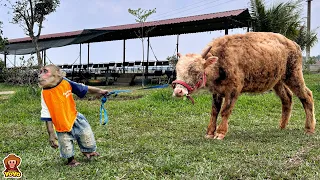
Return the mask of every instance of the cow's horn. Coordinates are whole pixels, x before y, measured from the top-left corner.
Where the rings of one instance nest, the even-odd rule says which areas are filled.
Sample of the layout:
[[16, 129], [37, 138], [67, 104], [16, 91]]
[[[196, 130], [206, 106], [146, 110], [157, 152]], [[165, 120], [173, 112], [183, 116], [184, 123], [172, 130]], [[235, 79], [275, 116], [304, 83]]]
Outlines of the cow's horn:
[[207, 54], [208, 54], [212, 47], [213, 46], [210, 46], [206, 49], [208, 50], [206, 50], [202, 53], [202, 57], [205, 58]]

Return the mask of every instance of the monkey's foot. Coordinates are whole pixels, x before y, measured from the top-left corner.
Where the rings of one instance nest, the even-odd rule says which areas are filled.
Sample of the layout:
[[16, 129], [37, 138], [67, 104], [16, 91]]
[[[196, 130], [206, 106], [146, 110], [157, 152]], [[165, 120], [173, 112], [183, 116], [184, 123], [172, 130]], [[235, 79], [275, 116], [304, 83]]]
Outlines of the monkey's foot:
[[101, 155], [97, 152], [83, 152], [83, 155], [87, 157], [87, 159], [91, 159], [92, 156], [97, 156]]
[[72, 161], [66, 164], [67, 165], [71, 167], [75, 167], [81, 164], [82, 163], [77, 162], [74, 158]]

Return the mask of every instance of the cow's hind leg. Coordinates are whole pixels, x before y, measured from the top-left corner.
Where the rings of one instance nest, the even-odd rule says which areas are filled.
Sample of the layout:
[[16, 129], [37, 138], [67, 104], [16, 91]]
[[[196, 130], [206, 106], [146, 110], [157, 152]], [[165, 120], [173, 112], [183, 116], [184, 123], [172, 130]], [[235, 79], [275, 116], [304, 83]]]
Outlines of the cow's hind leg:
[[220, 111], [222, 102], [223, 100], [221, 96], [214, 94], [212, 96], [212, 108], [210, 120], [207, 130], [207, 132], [205, 137], [210, 139], [213, 138], [214, 138], [214, 134], [216, 130], [216, 128], [217, 118]]
[[314, 110], [314, 104], [312, 92], [307, 88], [304, 81], [303, 76], [301, 71], [293, 71], [292, 75], [288, 78], [285, 81], [286, 84], [291, 90], [300, 100], [303, 105], [306, 114], [306, 118], [305, 127], [306, 133], [310, 134], [314, 133], [315, 129], [316, 119], [315, 121]]
[[223, 139], [225, 136], [228, 130], [228, 119], [231, 113], [237, 99], [238, 99], [239, 93], [238, 93], [234, 91], [229, 94], [226, 94], [224, 100], [223, 106], [222, 107], [221, 114], [222, 120], [217, 129], [217, 131], [214, 138], [217, 139]]
[[280, 97], [282, 104], [282, 117], [279, 125], [281, 129], [284, 129], [288, 123], [291, 114], [292, 106], [292, 93], [288, 87], [286, 87], [286, 85], [282, 82], [280, 82], [276, 84], [274, 88], [276, 94]]

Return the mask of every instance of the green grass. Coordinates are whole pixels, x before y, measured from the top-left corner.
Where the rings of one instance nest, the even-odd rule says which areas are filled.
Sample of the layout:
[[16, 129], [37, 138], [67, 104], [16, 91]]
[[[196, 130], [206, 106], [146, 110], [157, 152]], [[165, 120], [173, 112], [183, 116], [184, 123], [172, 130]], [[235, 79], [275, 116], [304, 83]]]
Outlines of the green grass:
[[[95, 134], [99, 152], [101, 156], [90, 161], [85, 160], [75, 145], [76, 158], [82, 163], [80, 167], [72, 168], [64, 166], [65, 160], [59, 157], [59, 151], [50, 147], [44, 123], [39, 120], [41, 107], [39, 93], [27, 88], [17, 88], [0, 85], [0, 90], [17, 90], [16, 94], [10, 95], [8, 99], [0, 100], [0, 131], [1, 135], [0, 152], [0, 159], [4, 158], [9, 153], [14, 153], [22, 157], [21, 170], [25, 179], [319, 179], [320, 165], [320, 135], [318, 129], [312, 137], [304, 134], [305, 113], [299, 100], [295, 96], [292, 114], [288, 127], [284, 130], [280, 130], [278, 126], [281, 115], [281, 106], [280, 99], [271, 92], [259, 95], [253, 95], [245, 94], [240, 97], [229, 119], [229, 132], [223, 141], [205, 139], [206, 128], [209, 121], [211, 108], [211, 95], [204, 90], [194, 95], [195, 105], [181, 99], [175, 99], [171, 97], [172, 89], [138, 90], [128, 93], [122, 93], [108, 101], [106, 106], [109, 116], [109, 123], [105, 126], [99, 125], [99, 114], [100, 100], [91, 96], [82, 100], [76, 99], [78, 111], [85, 115], [89, 121]], [[320, 81], [320, 74], [305, 75], [306, 84], [313, 92], [315, 104], [316, 119], [319, 119]], [[106, 87], [110, 89], [119, 89], [119, 87]], [[129, 87], [133, 89], [138, 87]]]

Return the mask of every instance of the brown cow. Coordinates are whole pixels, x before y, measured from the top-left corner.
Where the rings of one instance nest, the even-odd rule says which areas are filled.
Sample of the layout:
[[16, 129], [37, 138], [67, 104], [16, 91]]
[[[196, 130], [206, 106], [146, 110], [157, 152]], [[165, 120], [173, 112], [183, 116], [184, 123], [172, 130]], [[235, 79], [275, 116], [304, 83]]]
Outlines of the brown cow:
[[[228, 119], [239, 95], [244, 92], [256, 92], [260, 93], [273, 89], [280, 98], [282, 102], [282, 117], [280, 121], [280, 129], [285, 128], [290, 117], [292, 106], [292, 92], [299, 98], [305, 110], [306, 116], [305, 129], [308, 134], [314, 133], [316, 121], [314, 115], [314, 105], [312, 93], [306, 86], [304, 80], [302, 70], [302, 56], [300, 47], [294, 42], [279, 34], [263, 32], [250, 32], [245, 34], [227, 35], [216, 39], [210, 42], [201, 55], [199, 54], [187, 54], [184, 56], [178, 54], [179, 60], [176, 66], [177, 80], [173, 82], [174, 91], [173, 96], [181, 97], [185, 95], [192, 100], [190, 94], [200, 88], [205, 87], [213, 94], [212, 111], [211, 116], [206, 135], [206, 138], [223, 139], [228, 131]], [[216, 130], [217, 118], [221, 108], [222, 121]]]

